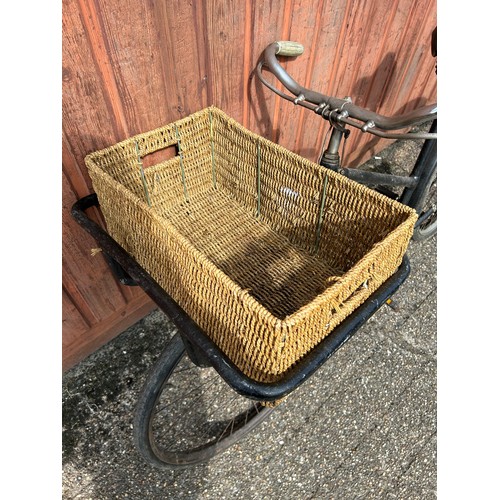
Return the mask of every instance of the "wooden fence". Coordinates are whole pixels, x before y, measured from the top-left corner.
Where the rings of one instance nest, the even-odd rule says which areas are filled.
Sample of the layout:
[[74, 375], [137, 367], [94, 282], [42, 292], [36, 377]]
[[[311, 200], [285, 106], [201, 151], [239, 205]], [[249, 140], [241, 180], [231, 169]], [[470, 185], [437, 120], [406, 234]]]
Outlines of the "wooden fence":
[[[259, 83], [252, 73], [262, 51], [271, 41], [288, 39], [300, 42], [306, 47], [303, 56], [286, 63], [286, 68], [297, 81], [326, 94], [342, 97], [351, 96], [355, 103], [387, 115], [405, 112], [436, 100], [436, 77], [430, 49], [431, 32], [436, 25], [436, 0], [280, 0], [255, 2], [239, 0], [182, 1], [178, 0], [63, 0], [63, 155], [63, 298], [63, 368], [67, 369], [149, 312], [155, 306], [141, 290], [121, 286], [113, 278], [101, 254], [91, 250], [98, 245], [70, 217], [69, 210], [75, 200], [93, 191], [84, 163], [87, 153], [185, 116], [210, 104], [215, 104], [248, 128], [308, 158], [316, 160], [327, 125], [317, 116], [278, 98]], [[346, 162], [355, 167], [389, 143], [354, 131], [346, 145]]]

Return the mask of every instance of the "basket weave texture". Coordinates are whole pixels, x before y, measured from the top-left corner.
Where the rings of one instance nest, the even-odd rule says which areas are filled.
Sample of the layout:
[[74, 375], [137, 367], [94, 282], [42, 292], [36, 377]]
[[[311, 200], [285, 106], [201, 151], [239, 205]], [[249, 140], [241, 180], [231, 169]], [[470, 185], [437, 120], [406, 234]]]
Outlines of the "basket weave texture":
[[[171, 124], [133, 137], [108, 148], [88, 155], [85, 160], [110, 234], [165, 290], [194, 320], [244, 374], [258, 381], [269, 382], [279, 380], [293, 365], [374, 292], [398, 267], [407, 248], [417, 216], [414, 210], [297, 155], [249, 131], [215, 107], [210, 107]], [[142, 166], [142, 157], [173, 145], [177, 156], [146, 168]]]

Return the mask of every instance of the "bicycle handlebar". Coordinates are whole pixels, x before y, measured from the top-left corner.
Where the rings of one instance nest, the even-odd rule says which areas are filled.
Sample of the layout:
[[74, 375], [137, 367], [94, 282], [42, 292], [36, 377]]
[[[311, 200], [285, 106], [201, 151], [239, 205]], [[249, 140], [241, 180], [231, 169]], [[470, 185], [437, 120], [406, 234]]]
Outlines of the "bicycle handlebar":
[[[341, 99], [327, 96], [302, 86], [295, 81], [280, 64], [276, 57], [278, 55], [292, 57], [302, 54], [304, 49], [302, 45], [296, 42], [284, 41], [278, 41], [267, 46], [257, 67], [257, 74], [260, 80], [269, 88], [282, 97], [305, 106], [326, 118], [325, 110], [328, 110], [328, 119], [334, 111], [336, 114], [334, 119], [359, 128], [365, 132], [369, 132], [386, 138], [388, 134], [377, 132], [373, 129], [390, 130], [396, 130], [424, 123], [437, 117], [437, 104], [421, 107], [408, 113], [392, 117], [387, 117], [360, 107], [353, 104], [350, 99]], [[297, 97], [294, 99], [281, 92], [264, 79], [261, 72], [263, 66], [267, 67], [284, 86], [289, 91]], [[362, 121], [363, 125], [355, 122], [351, 119]], [[306, 104], [316, 105], [311, 107]]]

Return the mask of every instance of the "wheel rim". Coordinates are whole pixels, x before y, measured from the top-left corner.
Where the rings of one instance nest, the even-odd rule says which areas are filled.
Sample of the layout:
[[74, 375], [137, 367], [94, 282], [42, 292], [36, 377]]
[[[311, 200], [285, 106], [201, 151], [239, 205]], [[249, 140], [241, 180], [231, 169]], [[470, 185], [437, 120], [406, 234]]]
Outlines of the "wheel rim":
[[425, 197], [425, 201], [420, 214], [428, 214], [419, 224], [416, 230], [418, 230], [422, 235], [429, 234], [435, 231], [437, 223], [437, 169], [433, 175], [431, 183], [430, 183]]
[[232, 445], [260, 423], [271, 413], [272, 409], [238, 395], [230, 388], [212, 368], [201, 369], [192, 364], [186, 355], [180, 357], [177, 365], [163, 387], [157, 399], [149, 423], [149, 440], [153, 451], [160, 461], [168, 464], [189, 465], [207, 460]]

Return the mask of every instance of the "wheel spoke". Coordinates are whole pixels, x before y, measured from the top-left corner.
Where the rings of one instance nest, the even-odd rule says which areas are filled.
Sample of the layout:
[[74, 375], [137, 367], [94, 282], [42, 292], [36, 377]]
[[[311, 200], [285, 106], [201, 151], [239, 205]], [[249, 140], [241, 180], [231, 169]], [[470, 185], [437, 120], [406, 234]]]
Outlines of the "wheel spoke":
[[[188, 392], [179, 396], [173, 401], [166, 404], [157, 409], [156, 413], [160, 413], [168, 407], [170, 406], [175, 407], [181, 400], [185, 400], [189, 396], [202, 388], [205, 390], [207, 390], [214, 386], [217, 382], [217, 378], [214, 376], [212, 379], [204, 382], [199, 386], [194, 387]], [[178, 388], [178, 385], [170, 384], [169, 389], [173, 390]], [[195, 401], [191, 404], [193, 404], [197, 401]]]

